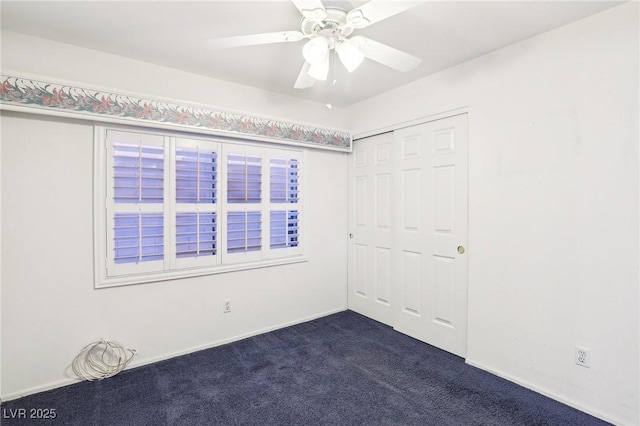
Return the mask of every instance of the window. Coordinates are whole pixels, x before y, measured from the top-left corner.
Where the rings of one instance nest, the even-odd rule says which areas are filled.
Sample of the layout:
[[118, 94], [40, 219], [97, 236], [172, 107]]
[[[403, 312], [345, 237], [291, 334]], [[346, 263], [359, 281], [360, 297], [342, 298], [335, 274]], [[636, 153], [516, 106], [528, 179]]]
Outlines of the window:
[[95, 204], [96, 287], [101, 287], [163, 280], [303, 261], [301, 225], [304, 217], [300, 193], [303, 185], [300, 175], [303, 153], [296, 149], [280, 149], [217, 138], [190, 139], [159, 134], [103, 128], [96, 128]]

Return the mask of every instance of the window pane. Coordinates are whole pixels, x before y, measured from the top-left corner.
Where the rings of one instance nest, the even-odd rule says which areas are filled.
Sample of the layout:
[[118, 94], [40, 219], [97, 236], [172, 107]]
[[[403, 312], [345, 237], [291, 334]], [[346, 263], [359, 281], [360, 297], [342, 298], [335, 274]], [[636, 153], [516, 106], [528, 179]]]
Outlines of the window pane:
[[163, 203], [164, 172], [164, 155], [163, 148], [159, 146], [147, 146], [140, 144], [132, 144], [114, 143], [113, 164], [114, 190], [114, 202], [119, 203]]
[[216, 203], [217, 177], [217, 152], [198, 148], [187, 148], [181, 147], [176, 149], [176, 203]]
[[261, 212], [229, 212], [227, 216], [228, 225], [227, 240], [227, 253], [236, 253], [254, 251], [261, 249]]
[[160, 213], [116, 213], [114, 217], [114, 260], [116, 264], [145, 262], [146, 261], [162, 260], [164, 251], [163, 234], [163, 215]]
[[259, 157], [241, 154], [229, 154], [227, 157], [227, 201], [230, 203], [259, 203], [262, 201], [261, 190], [262, 181], [261, 158]]
[[299, 243], [298, 240], [298, 226], [299, 214], [297, 210], [290, 211], [270, 211], [270, 247], [274, 249], [290, 247], [297, 247]]
[[289, 159], [275, 158], [270, 160], [270, 199], [272, 203], [297, 203], [298, 197], [298, 159]]
[[216, 241], [217, 231], [217, 226], [216, 213], [210, 212], [190, 212], [188, 213], [178, 213], [176, 216], [176, 257], [181, 258], [207, 256], [215, 255], [217, 251]]

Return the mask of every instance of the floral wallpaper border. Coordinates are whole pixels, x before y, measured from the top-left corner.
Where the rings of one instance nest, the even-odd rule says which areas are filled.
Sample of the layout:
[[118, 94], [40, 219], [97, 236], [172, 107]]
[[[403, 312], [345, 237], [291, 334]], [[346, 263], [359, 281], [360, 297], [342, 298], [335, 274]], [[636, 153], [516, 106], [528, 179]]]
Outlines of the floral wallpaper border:
[[320, 148], [329, 148], [347, 151], [351, 151], [352, 137], [348, 132], [327, 129], [234, 113], [220, 111], [189, 105], [113, 93], [13, 76], [0, 75], [0, 105], [10, 105], [35, 108], [41, 111], [52, 111], [88, 115], [95, 119], [105, 117], [136, 122], [143, 122], [177, 126], [184, 128], [230, 133], [242, 136], [267, 138], [282, 142], [288, 141]]

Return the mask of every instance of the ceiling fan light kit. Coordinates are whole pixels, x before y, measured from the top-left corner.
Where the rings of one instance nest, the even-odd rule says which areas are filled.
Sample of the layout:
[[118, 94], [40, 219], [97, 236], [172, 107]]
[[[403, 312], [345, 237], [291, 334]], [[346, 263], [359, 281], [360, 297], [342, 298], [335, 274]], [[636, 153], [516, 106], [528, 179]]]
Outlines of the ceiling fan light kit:
[[329, 70], [329, 57], [327, 54], [324, 59], [315, 63], [313, 63], [309, 66], [307, 74], [317, 80], [325, 81], [327, 78]]
[[329, 40], [322, 36], [317, 36], [306, 43], [303, 48], [303, 56], [308, 63], [315, 64], [324, 61], [329, 51]]
[[372, 0], [355, 9], [347, 11], [333, 7], [325, 8], [321, 0], [291, 0], [302, 14], [301, 31], [289, 31], [219, 38], [208, 41], [209, 48], [227, 48], [285, 42], [297, 42], [308, 38], [301, 51], [305, 61], [294, 86], [297, 90], [312, 87], [315, 80], [327, 80], [330, 64], [330, 52], [334, 51], [348, 72], [353, 72], [367, 58], [396, 70], [404, 72], [410, 71], [419, 65], [421, 59], [386, 45], [359, 35], [349, 38], [355, 29], [360, 29], [417, 6], [419, 2]]
[[309, 75], [317, 80], [327, 80], [330, 60], [329, 53], [332, 49], [337, 53], [340, 61], [350, 73], [355, 70], [364, 59], [364, 54], [355, 46], [349, 43], [348, 37], [353, 31], [355, 27], [348, 20], [348, 14], [343, 10], [328, 8], [321, 19], [311, 19], [312, 15], [318, 17], [322, 15], [308, 10], [301, 11], [304, 17], [301, 26], [303, 36], [310, 39], [303, 48], [303, 56], [311, 65], [308, 70]]
[[355, 45], [349, 40], [346, 40], [339, 42], [335, 49], [341, 62], [349, 72], [351, 72], [358, 68], [363, 61], [365, 57], [364, 53]]

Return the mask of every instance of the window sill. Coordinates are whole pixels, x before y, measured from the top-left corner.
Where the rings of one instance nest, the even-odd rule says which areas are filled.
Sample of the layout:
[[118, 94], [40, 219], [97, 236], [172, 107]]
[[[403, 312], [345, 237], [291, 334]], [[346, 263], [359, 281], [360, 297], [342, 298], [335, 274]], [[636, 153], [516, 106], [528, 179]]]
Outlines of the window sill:
[[96, 276], [94, 288], [99, 289], [130, 285], [142, 284], [195, 277], [247, 270], [276, 266], [306, 262], [307, 258], [303, 255], [299, 255], [286, 258], [225, 265], [219, 265], [208, 268], [187, 269], [165, 272], [113, 277]]

